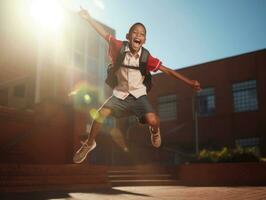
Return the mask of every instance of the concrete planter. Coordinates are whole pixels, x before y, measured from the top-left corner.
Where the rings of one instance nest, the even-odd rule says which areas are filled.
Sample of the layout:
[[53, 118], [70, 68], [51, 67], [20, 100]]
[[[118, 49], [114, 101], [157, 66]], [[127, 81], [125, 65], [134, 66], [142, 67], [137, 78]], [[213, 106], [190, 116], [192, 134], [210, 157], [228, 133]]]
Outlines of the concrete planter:
[[178, 172], [180, 180], [182, 185], [207, 186], [244, 186], [253, 186], [266, 185], [266, 163], [220, 163], [210, 164], [204, 163], [200, 164], [188, 164], [182, 165], [178, 167]]

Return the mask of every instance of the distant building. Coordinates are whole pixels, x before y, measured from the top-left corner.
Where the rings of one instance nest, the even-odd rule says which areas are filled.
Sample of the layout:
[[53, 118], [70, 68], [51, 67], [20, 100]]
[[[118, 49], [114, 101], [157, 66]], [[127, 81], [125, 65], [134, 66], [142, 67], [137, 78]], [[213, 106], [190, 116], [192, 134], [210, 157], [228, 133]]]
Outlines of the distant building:
[[150, 98], [161, 119], [161, 127], [163, 136], [164, 144], [162, 148], [168, 148], [183, 152], [194, 153], [203, 148], [212, 149], [219, 149], [225, 146], [234, 147], [238, 145], [245, 147], [258, 147], [263, 155], [266, 155], [266, 87], [266, 71], [265, 67], [266, 63], [266, 49], [261, 50], [206, 63], [178, 70], [181, 73], [193, 79], [200, 80], [202, 87], [202, 91], [196, 94], [192, 93], [191, 89], [182, 83], [178, 82], [163, 74], [158, 74], [154, 76], [154, 84], [156, 85], [150, 94]]
[[[5, 1], [1, 1], [1, 26], [0, 41], [1, 45], [0, 64], [1, 73], [0, 80], [0, 105], [22, 109], [28, 109], [44, 100], [52, 99], [62, 103], [67, 103], [70, 101], [69, 94], [78, 88], [85, 85], [95, 92], [95, 90], [98, 101], [103, 102], [105, 98], [105, 87], [104, 80], [106, 73], [106, 67], [109, 63], [109, 59], [107, 53], [107, 43], [82, 19], [76, 14], [65, 11], [65, 16], [64, 23], [61, 29], [55, 32], [50, 32], [33, 24], [28, 13], [31, 4], [20, 1], [16, 3]], [[113, 28], [103, 25], [109, 33], [115, 34]]]
[[[93, 115], [109, 94], [110, 90], [105, 85], [106, 68], [110, 61], [107, 54], [107, 43], [82, 19], [76, 14], [64, 10], [64, 22], [60, 29], [51, 31], [34, 23], [30, 12], [31, 1], [18, 0], [14, 3], [13, 1], [3, 0], [0, 4], [0, 44], [1, 48], [0, 61], [0, 118], [1, 140], [0, 138], [2, 163], [72, 163], [72, 156], [80, 144], [80, 140], [86, 131], [86, 123], [91, 120]], [[110, 27], [103, 25], [109, 33], [114, 35], [115, 31]]]
[[[22, 0], [14, 2], [6, 0], [0, 2], [0, 43], [1, 47], [0, 62], [0, 115], [1, 141], [3, 162], [42, 163], [70, 163], [74, 152], [78, 147], [80, 138], [85, 131], [86, 123], [91, 117], [87, 111], [80, 115], [72, 105], [86, 109], [86, 105], [97, 109], [111, 92], [105, 85], [106, 67], [109, 62], [106, 42], [76, 14], [66, 12], [66, 22], [60, 31], [52, 32], [32, 26], [28, 15], [25, 11], [28, 5]], [[187, 85], [161, 73], [153, 75], [153, 82], [154, 86], [149, 95], [150, 100], [161, 119], [162, 148], [156, 149], [150, 145], [150, 134], [146, 125], [139, 125], [134, 117], [118, 120], [116, 126], [113, 119], [107, 119], [101, 133], [97, 139], [98, 147], [90, 154], [91, 162], [105, 164], [148, 164], [152, 163], [171, 164], [185, 162], [203, 148], [212, 149], [218, 149], [225, 146], [235, 147], [236, 145], [258, 147], [262, 155], [266, 156], [266, 67], [266, 49], [184, 68], [177, 71], [192, 79], [196, 79], [200, 81], [203, 90], [196, 94]], [[51, 100], [57, 103], [46, 106], [41, 103]], [[114, 35], [114, 30], [109, 27], [105, 26], [108, 32]], [[52, 157], [48, 146], [55, 150]]]

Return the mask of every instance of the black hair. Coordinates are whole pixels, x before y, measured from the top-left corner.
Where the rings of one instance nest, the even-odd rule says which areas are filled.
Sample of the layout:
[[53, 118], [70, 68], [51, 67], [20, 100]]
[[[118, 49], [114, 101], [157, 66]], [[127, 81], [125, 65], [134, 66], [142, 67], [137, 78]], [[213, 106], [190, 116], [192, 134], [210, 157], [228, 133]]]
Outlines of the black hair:
[[131, 33], [135, 27], [136, 26], [140, 25], [141, 26], [145, 29], [144, 30], [146, 35], [146, 27], [144, 26], [145, 25], [139, 22], [136, 22], [138, 23], [134, 23], [131, 27], [130, 26], [129, 33]]

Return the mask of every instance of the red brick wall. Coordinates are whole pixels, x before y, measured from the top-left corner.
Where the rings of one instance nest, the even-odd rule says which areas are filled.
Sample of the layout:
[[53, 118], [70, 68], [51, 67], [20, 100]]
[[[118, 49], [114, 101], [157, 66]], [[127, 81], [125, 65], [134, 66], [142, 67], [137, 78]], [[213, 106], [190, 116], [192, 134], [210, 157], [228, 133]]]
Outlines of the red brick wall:
[[[216, 106], [215, 115], [210, 117], [199, 117], [199, 139], [201, 144], [209, 143], [213, 143], [217, 148], [226, 145], [234, 145], [237, 138], [254, 137], [260, 137], [261, 141], [261, 146], [265, 154], [266, 139], [265, 138], [266, 100], [266, 68], [266, 50], [255, 52], [233, 57], [186, 68], [177, 71], [190, 78], [199, 80], [203, 88], [211, 87], [215, 88], [215, 100]], [[177, 108], [177, 120], [161, 122], [162, 135], [179, 124], [186, 124], [183, 129], [173, 134], [164, 136], [165, 141], [169, 143], [175, 143], [178, 145], [187, 145], [194, 149], [194, 125], [192, 115], [192, 110], [191, 101], [193, 94], [190, 88], [182, 83], [171, 78], [164, 74], [157, 74], [153, 77], [155, 86], [150, 95], [150, 99], [157, 110], [157, 97], [169, 94], [177, 94], [178, 103]], [[258, 111], [248, 112], [234, 113], [233, 103], [232, 84], [238, 82], [249, 80], [250, 79], [257, 79], [257, 88], [259, 107]]]
[[216, 163], [208, 164], [200, 163], [202, 164], [197, 164], [181, 165], [177, 168], [179, 179], [182, 185], [197, 186], [238, 186], [242, 185], [249, 186], [261, 186], [266, 184], [266, 175], [265, 171], [266, 167], [265, 163]]
[[62, 164], [67, 163], [71, 163], [72, 159], [75, 134], [78, 135], [78, 130], [74, 130], [75, 116], [71, 108], [69, 107], [49, 102], [43, 102], [42, 104], [36, 105], [35, 111], [27, 112], [29, 111], [20, 111], [8, 108], [0, 108], [0, 128], [1, 132], [0, 143], [1, 148], [0, 152], [1, 156], [1, 163], [37, 163], [35, 164], [43, 163], [47, 164], [52, 163]]

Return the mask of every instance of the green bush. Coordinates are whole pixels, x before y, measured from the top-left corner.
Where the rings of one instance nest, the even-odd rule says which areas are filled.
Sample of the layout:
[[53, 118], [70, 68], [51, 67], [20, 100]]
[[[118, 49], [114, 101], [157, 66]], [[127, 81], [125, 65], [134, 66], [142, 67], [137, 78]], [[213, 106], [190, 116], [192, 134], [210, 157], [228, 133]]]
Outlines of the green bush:
[[258, 148], [254, 147], [243, 148], [243, 147], [238, 146], [234, 149], [230, 149], [226, 147], [225, 147], [220, 150], [216, 151], [212, 151], [204, 149], [200, 151], [199, 156], [198, 154], [197, 162], [219, 163], [224, 162], [259, 162], [260, 160], [260, 158]]

